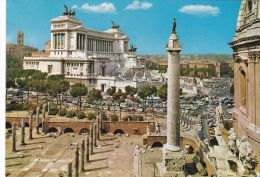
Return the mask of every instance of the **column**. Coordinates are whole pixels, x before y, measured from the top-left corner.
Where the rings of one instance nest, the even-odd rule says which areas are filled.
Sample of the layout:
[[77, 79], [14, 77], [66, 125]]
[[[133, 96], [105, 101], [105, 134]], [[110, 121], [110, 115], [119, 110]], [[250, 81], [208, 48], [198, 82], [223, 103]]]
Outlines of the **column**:
[[48, 102], [48, 109], [47, 107], [48, 114], [47, 115], [49, 116], [47, 116], [49, 119], [50, 106], [50, 102]]
[[25, 145], [25, 129], [24, 120], [22, 117], [21, 126], [21, 145]]
[[46, 108], [46, 104], [43, 104], [42, 114], [43, 118], [44, 121], [46, 117], [45, 118]]
[[89, 163], [90, 162], [89, 155], [89, 133], [87, 133], [86, 136], [86, 162]]
[[250, 119], [251, 119], [250, 122], [255, 125], [257, 125], [256, 112], [256, 97], [257, 99], [255, 92], [256, 94], [255, 90], [256, 86], [255, 88], [256, 81], [255, 74], [255, 63], [254, 61], [255, 57], [251, 56], [250, 57], [250, 58], [248, 66], [247, 75], [248, 79], [248, 83], [247, 88], [248, 86], [247, 93], [247, 110], [248, 110], [247, 114]]
[[86, 43], [85, 38], [85, 33], [83, 36], [83, 50], [85, 50], [85, 41]]
[[92, 124], [90, 127], [90, 155], [94, 154], [93, 153], [93, 133]]
[[36, 126], [35, 124], [36, 129], [36, 133], [39, 134], [39, 112], [40, 108], [38, 107], [37, 106], [36, 119], [36, 124], [35, 122]]
[[168, 53], [168, 69], [167, 74], [168, 78], [167, 97], [167, 142], [163, 148], [163, 153], [162, 172], [163, 176], [175, 176], [184, 177], [183, 168], [185, 164], [185, 158], [183, 153], [180, 147], [180, 92], [180, 71], [179, 54], [182, 49], [181, 45], [179, 43], [179, 39], [176, 33], [176, 22], [174, 18], [172, 32], [169, 38], [168, 43], [166, 49]]
[[100, 116], [97, 116], [97, 140], [100, 140]]
[[94, 124], [93, 138], [94, 143], [93, 144], [93, 148], [96, 147], [97, 147], [97, 126], [98, 125]]
[[82, 34], [80, 34], [80, 50], [82, 50]]
[[80, 148], [76, 147], [75, 154], [75, 158], [74, 171], [75, 177], [79, 177], [79, 149]]
[[52, 44], [54, 49], [56, 49], [56, 34], [53, 34]]
[[179, 81], [180, 75], [180, 70], [179, 57], [177, 52], [175, 51], [168, 51], [168, 70], [167, 75], [168, 73], [167, 104], [167, 148], [174, 151], [179, 151], [180, 149], [179, 145], [180, 135], [179, 129], [180, 123], [179, 125], [180, 109], [180, 85]]
[[16, 123], [13, 123], [12, 128], [12, 152], [16, 152]]
[[85, 143], [84, 139], [82, 139], [81, 146], [81, 155], [80, 153], [81, 157], [81, 172], [84, 172], [84, 157], [85, 147]]
[[31, 112], [29, 120], [29, 140], [32, 140], [33, 139], [32, 134], [32, 129], [33, 131], [32, 126], [32, 124], [33, 112]]
[[72, 162], [69, 162], [67, 165], [67, 171], [68, 175], [66, 176], [71, 177], [72, 177]]
[[57, 34], [54, 34], [54, 49], [57, 49]]
[[61, 35], [57, 34], [57, 49], [60, 49], [60, 40], [59, 36]]

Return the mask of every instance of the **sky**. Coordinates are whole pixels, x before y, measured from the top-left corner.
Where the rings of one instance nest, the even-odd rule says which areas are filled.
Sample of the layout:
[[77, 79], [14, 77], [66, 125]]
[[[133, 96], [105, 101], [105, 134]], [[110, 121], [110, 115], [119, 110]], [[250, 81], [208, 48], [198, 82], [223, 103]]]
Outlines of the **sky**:
[[236, 0], [7, 0], [6, 21], [6, 39], [8, 43], [16, 43], [17, 31], [24, 31], [24, 43], [38, 48], [42, 50], [46, 41], [50, 40], [50, 20], [63, 14], [64, 8], [64, 4], [76, 11], [76, 18], [82, 21], [87, 28], [104, 31], [111, 27], [111, 19], [120, 25], [120, 29], [130, 38], [130, 44], [134, 44], [138, 49], [137, 54], [166, 54], [165, 47], [171, 31], [173, 18], [176, 18], [177, 24], [177, 33], [183, 48], [182, 54], [231, 54], [232, 52], [228, 44], [232, 40], [235, 30], [240, 3], [242, 1]]

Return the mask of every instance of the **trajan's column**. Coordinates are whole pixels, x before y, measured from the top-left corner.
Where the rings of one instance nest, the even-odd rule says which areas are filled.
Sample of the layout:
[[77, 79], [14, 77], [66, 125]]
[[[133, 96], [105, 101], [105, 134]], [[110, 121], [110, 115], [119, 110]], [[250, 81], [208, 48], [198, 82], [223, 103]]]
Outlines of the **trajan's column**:
[[166, 45], [166, 49], [168, 53], [168, 69], [167, 73], [168, 78], [168, 82], [167, 109], [167, 142], [164, 146], [163, 150], [162, 175], [165, 176], [184, 176], [183, 171], [183, 167], [185, 163], [185, 158], [180, 147], [180, 60], [179, 53], [181, 52], [182, 48], [179, 43], [179, 39], [176, 33], [176, 22], [174, 18], [172, 32], [169, 38], [168, 44]]

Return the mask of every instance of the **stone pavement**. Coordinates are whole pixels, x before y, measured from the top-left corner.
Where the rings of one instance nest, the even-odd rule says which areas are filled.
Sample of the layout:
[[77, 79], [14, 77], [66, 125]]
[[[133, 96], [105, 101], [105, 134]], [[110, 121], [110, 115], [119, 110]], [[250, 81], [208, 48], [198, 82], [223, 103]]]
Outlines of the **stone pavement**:
[[[74, 142], [80, 142], [84, 135], [74, 135], [64, 134], [56, 138], [52, 138], [34, 134], [35, 139], [28, 141], [28, 130], [26, 127], [26, 146], [19, 146], [20, 129], [17, 129], [18, 144], [17, 149], [18, 151], [14, 153], [11, 152], [11, 138], [7, 138], [6, 145], [6, 170], [7, 176], [14, 177], [57, 177], [60, 172], [65, 176], [67, 175], [67, 163], [73, 161], [73, 171], [74, 169], [74, 149], [66, 148], [70, 144]], [[124, 135], [117, 137], [101, 137], [102, 141], [98, 141], [98, 147], [94, 149], [94, 154], [90, 158], [90, 163], [85, 163], [85, 171], [79, 174], [79, 176], [94, 177], [100, 176], [101, 177], [134, 177], [133, 170], [134, 149], [134, 145], [137, 144], [141, 145], [142, 141], [141, 136], [132, 136], [128, 137]], [[18, 158], [22, 154], [25, 158]]]

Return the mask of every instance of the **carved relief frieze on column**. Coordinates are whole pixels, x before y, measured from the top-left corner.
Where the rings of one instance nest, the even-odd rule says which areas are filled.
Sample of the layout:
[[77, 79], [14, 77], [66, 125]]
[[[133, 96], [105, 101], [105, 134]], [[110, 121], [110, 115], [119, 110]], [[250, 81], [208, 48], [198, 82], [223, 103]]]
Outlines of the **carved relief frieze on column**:
[[238, 54], [237, 53], [233, 53], [233, 58], [235, 62], [237, 62], [238, 56]]
[[248, 54], [250, 64], [251, 63], [256, 61], [256, 52], [249, 52]]
[[260, 62], [260, 51], [255, 51], [253, 52], [249, 52], [248, 56], [249, 54], [249, 61], [252, 62]]

